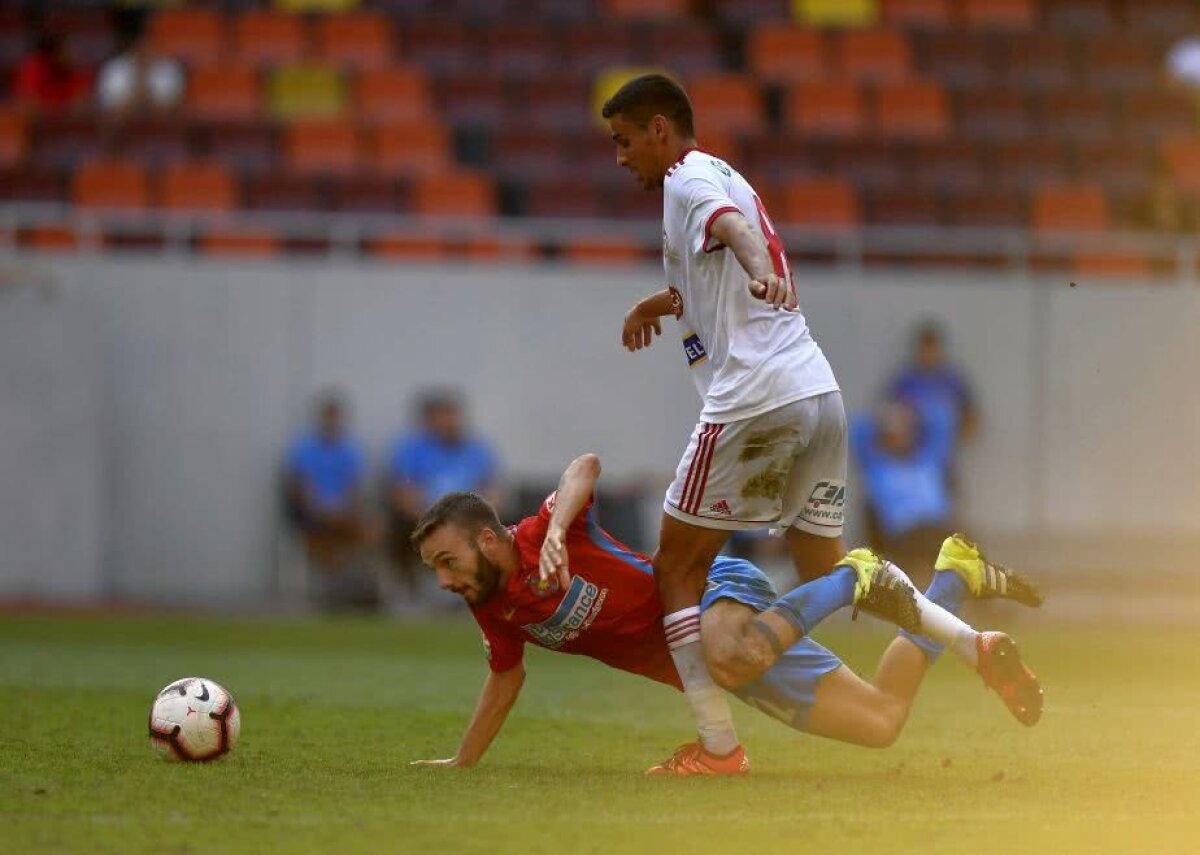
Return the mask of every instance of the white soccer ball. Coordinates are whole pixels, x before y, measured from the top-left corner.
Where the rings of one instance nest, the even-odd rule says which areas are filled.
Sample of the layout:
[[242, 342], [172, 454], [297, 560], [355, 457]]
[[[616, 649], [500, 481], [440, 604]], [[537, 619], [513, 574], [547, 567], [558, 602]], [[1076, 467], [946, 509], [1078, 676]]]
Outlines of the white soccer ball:
[[188, 762], [206, 762], [223, 756], [235, 745], [240, 731], [240, 712], [230, 692], [215, 681], [198, 677], [188, 677], [173, 682], [158, 693], [149, 714], [149, 737], [155, 747], [166, 759]]

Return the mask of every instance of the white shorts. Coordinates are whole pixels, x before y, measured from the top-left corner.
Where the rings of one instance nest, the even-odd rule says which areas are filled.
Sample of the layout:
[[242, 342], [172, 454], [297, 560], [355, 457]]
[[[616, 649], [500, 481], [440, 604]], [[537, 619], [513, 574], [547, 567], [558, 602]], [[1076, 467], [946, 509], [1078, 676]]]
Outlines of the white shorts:
[[737, 530], [793, 527], [819, 536], [836, 537], [842, 534], [847, 464], [847, 429], [841, 393], [831, 392], [788, 404], [750, 419], [723, 424], [698, 423], [666, 495], [663, 511], [679, 520], [706, 528]]

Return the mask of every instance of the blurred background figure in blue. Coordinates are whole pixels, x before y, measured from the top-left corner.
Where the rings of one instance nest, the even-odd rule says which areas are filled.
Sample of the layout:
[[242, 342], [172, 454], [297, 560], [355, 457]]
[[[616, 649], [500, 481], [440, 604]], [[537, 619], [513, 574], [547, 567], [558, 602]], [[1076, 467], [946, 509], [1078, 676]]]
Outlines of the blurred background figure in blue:
[[979, 416], [971, 386], [962, 371], [947, 358], [945, 334], [935, 321], [926, 321], [917, 327], [913, 340], [913, 350], [910, 362], [893, 377], [887, 389], [886, 398], [904, 400], [915, 408], [921, 420], [949, 420], [955, 444], [970, 442], [979, 430]]
[[310, 576], [309, 590], [315, 605], [328, 608], [374, 605], [379, 598], [369, 551], [376, 529], [364, 500], [366, 457], [364, 448], [347, 429], [347, 407], [340, 392], [328, 391], [318, 397], [314, 406], [313, 423], [294, 442], [287, 456], [285, 481], [288, 517], [303, 538]]
[[458, 393], [448, 389], [432, 389], [419, 396], [416, 427], [397, 438], [387, 469], [387, 493], [391, 520], [390, 535], [392, 565], [411, 605], [420, 604], [423, 578], [421, 560], [408, 541], [415, 523], [422, 513], [446, 492], [467, 491], [479, 493], [496, 507], [503, 508], [504, 494], [500, 487], [498, 457], [490, 441], [472, 431], [467, 422], [464, 405]]
[[889, 398], [873, 413], [858, 417], [851, 426], [852, 452], [861, 472], [861, 484], [866, 501], [869, 538], [873, 546], [901, 566], [920, 584], [924, 584], [943, 538], [950, 534], [954, 525], [954, 502], [949, 480], [956, 424], [949, 409], [932, 407], [922, 411], [908, 399]]

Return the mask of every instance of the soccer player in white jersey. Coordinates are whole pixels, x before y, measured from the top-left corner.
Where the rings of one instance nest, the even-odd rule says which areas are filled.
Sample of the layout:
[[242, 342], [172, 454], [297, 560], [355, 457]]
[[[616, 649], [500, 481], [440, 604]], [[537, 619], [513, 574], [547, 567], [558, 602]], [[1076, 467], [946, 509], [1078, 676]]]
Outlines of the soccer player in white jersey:
[[[704, 406], [666, 497], [654, 569], [664, 607], [666, 636], [698, 724], [701, 758], [716, 770], [739, 748], [728, 704], [708, 673], [700, 643], [699, 605], [707, 572], [733, 530], [772, 527], [782, 532], [802, 581], [828, 573], [846, 551], [842, 536], [847, 450], [845, 414], [837, 380], [802, 315], [783, 245], [757, 193], [731, 165], [697, 146], [691, 104], [682, 87], [662, 74], [639, 76], [622, 86], [602, 108], [617, 147], [617, 164], [633, 172], [646, 190], [662, 188], [664, 197], [663, 250], [667, 287], [637, 303], [624, 319], [623, 342], [632, 352], [648, 345], [661, 330], [660, 318], [672, 314], [681, 324], [682, 348]], [[782, 600], [760, 614], [737, 644], [721, 646], [734, 662], [755, 657], [763, 647], [777, 655], [797, 639], [795, 615]], [[726, 663], [709, 661], [716, 673]]]

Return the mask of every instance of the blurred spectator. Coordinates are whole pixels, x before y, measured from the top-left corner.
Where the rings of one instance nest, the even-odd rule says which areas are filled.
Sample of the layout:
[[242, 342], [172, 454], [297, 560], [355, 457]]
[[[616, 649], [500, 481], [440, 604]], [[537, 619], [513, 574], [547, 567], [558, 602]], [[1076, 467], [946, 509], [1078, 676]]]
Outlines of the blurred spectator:
[[125, 36], [122, 50], [102, 65], [95, 85], [95, 100], [98, 107], [107, 114], [122, 114], [142, 110], [166, 111], [176, 107], [182, 99], [185, 84], [184, 71], [179, 63], [167, 57], [155, 55], [150, 42], [136, 29]]
[[21, 105], [51, 112], [65, 110], [84, 103], [90, 86], [91, 76], [88, 72], [75, 66], [68, 53], [64, 40], [56, 34], [42, 33], [39, 37], [34, 51], [23, 59], [16, 70], [14, 84], [14, 96]]
[[318, 573], [317, 599], [329, 606], [374, 600], [378, 593], [365, 566], [365, 549], [372, 539], [372, 525], [363, 501], [366, 456], [362, 447], [347, 431], [344, 403], [336, 394], [326, 393], [317, 400], [314, 425], [300, 436], [290, 450], [286, 463], [286, 482], [289, 517], [303, 536], [310, 564]]
[[943, 538], [949, 534], [954, 520], [953, 498], [949, 485], [949, 466], [953, 451], [955, 427], [951, 412], [945, 409], [932, 409], [924, 414], [907, 399], [890, 399], [872, 416], [857, 418], [851, 426], [851, 447], [861, 471], [867, 505], [871, 544], [904, 568], [922, 586]]
[[420, 584], [420, 559], [408, 541], [415, 523], [422, 513], [445, 493], [455, 491], [476, 491], [495, 506], [501, 507], [497, 458], [490, 444], [467, 430], [461, 401], [454, 393], [439, 389], [422, 396], [419, 407], [419, 427], [397, 440], [388, 471], [388, 492], [392, 519], [391, 556], [398, 575], [407, 588], [410, 598], [415, 598]]
[[970, 441], [978, 430], [978, 414], [974, 397], [965, 376], [947, 360], [943, 333], [937, 324], [930, 321], [918, 326], [914, 339], [914, 350], [911, 362], [892, 379], [885, 394], [888, 399], [902, 399], [915, 407], [922, 421], [949, 419], [952, 426], [952, 435], [960, 442]]

